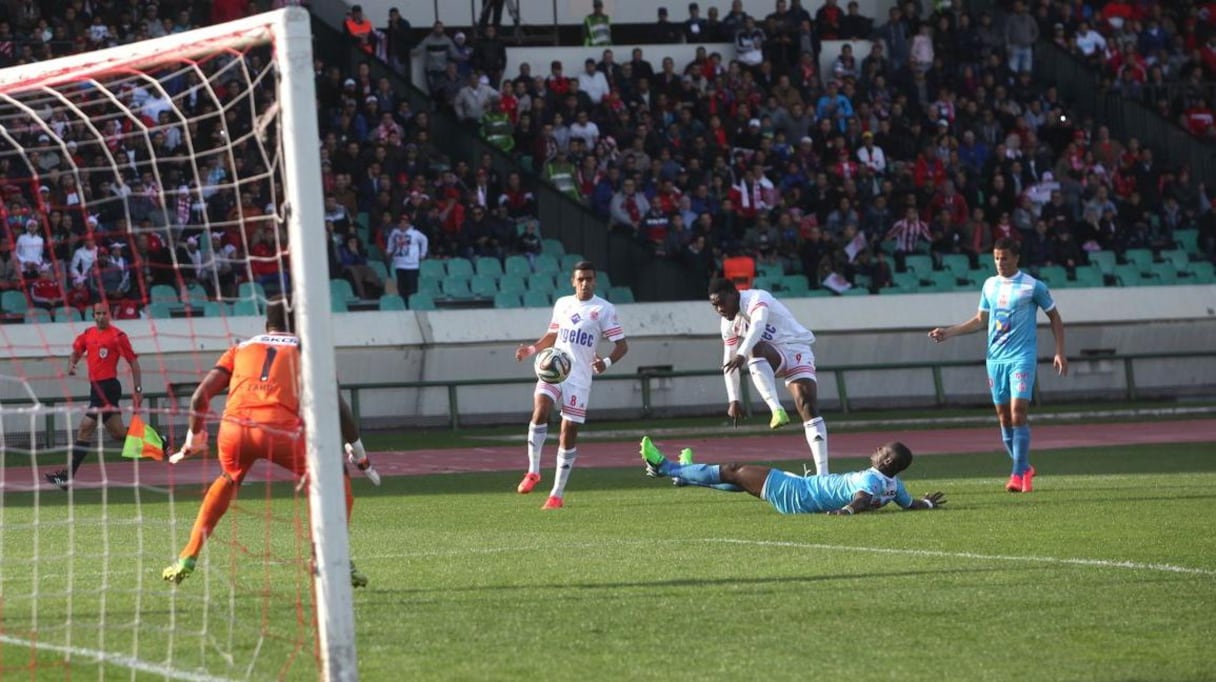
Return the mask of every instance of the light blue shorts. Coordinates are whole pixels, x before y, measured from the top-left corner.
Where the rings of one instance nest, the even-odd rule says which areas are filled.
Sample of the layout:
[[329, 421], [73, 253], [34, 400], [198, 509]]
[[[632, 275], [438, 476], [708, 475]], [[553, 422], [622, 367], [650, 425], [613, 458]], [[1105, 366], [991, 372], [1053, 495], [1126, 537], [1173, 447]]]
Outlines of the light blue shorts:
[[788, 514], [817, 513], [825, 511], [812, 494], [805, 477], [799, 476], [782, 470], [772, 469], [766, 479], [762, 491], [762, 498], [770, 503], [779, 513]]
[[1010, 404], [1013, 399], [1024, 399], [1028, 401], [1032, 398], [1035, 384], [1037, 363], [1033, 360], [1008, 362], [988, 362], [987, 366], [989, 385], [994, 405]]

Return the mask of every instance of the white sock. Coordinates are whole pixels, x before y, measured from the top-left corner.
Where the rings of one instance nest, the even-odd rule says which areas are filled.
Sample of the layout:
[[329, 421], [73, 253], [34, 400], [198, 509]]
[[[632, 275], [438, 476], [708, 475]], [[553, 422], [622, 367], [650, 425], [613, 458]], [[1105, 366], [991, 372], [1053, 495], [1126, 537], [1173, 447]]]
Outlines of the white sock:
[[564, 490], [574, 463], [577, 458], [577, 448], [568, 450], [559, 448], [557, 452], [556, 465], [554, 483], [550, 496], [561, 498], [564, 494]]
[[753, 358], [748, 361], [748, 366], [753, 384], [762, 399], [773, 413], [782, 408], [781, 403], [777, 397], [774, 371], [766, 358]]
[[528, 446], [527, 451], [529, 462], [528, 469], [528, 473], [539, 474], [540, 470], [542, 450], [547, 438], [548, 424], [536, 424], [530, 423], [528, 433]]
[[810, 448], [817, 475], [823, 475], [828, 473], [828, 446], [826, 425], [823, 417], [818, 417], [804, 423], [805, 436]]

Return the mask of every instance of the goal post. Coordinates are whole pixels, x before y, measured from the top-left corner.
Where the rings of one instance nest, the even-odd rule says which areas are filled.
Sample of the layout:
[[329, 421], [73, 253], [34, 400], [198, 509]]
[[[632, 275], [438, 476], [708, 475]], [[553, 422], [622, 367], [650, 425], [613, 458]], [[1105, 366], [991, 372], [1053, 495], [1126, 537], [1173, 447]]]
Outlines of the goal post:
[[[46, 193], [87, 225], [91, 239], [97, 213], [107, 213], [109, 226], [124, 225], [133, 242], [152, 234], [164, 239], [181, 299], [157, 310], [156, 285], [145, 279], [138, 253], [128, 259], [131, 299], [148, 303], [139, 319], [114, 321], [130, 335], [144, 361], [144, 384], [152, 394], [159, 387], [199, 381], [227, 345], [261, 331], [261, 321], [240, 308], [246, 302], [261, 312], [264, 302], [243, 285], [258, 280], [261, 265], [289, 272], [292, 310], [302, 345], [300, 410], [306, 427], [308, 537], [296, 540], [310, 556], [311, 585], [301, 593], [315, 612], [290, 627], [316, 629], [291, 641], [312, 651], [325, 680], [357, 680], [358, 674], [328, 268], [310, 16], [305, 9], [290, 7], [228, 23], [107, 49], [0, 70], [0, 142], [15, 161], [28, 166], [35, 197], [40, 177], [61, 180]], [[99, 623], [95, 642], [85, 647], [70, 627], [89, 615], [74, 611], [74, 596], [66, 596], [65, 640], [42, 636], [39, 606], [51, 600], [35, 582], [22, 594], [8, 580], [23, 570], [42, 571], [51, 546], [65, 562], [69, 590], [79, 590], [76, 551], [36, 537], [31, 547], [0, 543], [0, 676], [12, 668], [3, 646], [28, 646], [31, 659], [60, 655], [93, 658], [128, 671], [169, 677], [257, 675], [255, 665], [235, 660], [245, 652], [231, 618], [239, 589], [207, 576], [173, 589], [161, 583], [159, 556], [169, 556], [177, 547], [144, 548], [145, 526], [161, 528], [179, 544], [198, 510], [199, 496], [176, 500], [175, 487], [207, 485], [196, 469], [191, 476], [113, 458], [105, 452], [101, 427], [92, 448], [106, 491], [112, 471], [130, 464], [140, 546], [123, 548], [107, 529], [115, 520], [103, 491], [96, 523], [106, 552], [131, 552], [134, 597], [108, 600], [104, 591], [118, 573], [107, 556], [99, 588], [100, 614], [130, 601], [135, 621], [157, 604], [148, 592], [199, 589], [199, 614], [216, 620], [200, 628], [199, 660], [220, 659], [218, 674], [193, 661], [185, 672], [175, 667], [174, 630], [183, 616], [170, 605], [166, 654], [148, 651], [161, 643], [134, 624], [123, 636], [123, 650], [107, 652], [109, 643], [119, 639]], [[48, 458], [68, 458], [82, 411], [79, 379], [62, 371], [73, 338], [91, 324], [56, 309], [41, 317], [32, 306], [0, 333], [0, 466], [0, 521], [40, 536], [39, 524], [57, 514], [43, 513], [40, 504], [68, 505], [56, 543], [72, 542], [76, 526], [94, 515], [73, 505], [86, 495], [73, 487], [66, 495], [39, 483]], [[206, 195], [208, 191], [239, 195], [252, 186], [268, 189], [275, 211], [259, 217], [240, 208], [218, 218]], [[27, 206], [47, 244], [47, 270], [68, 289], [74, 284], [65, 258], [51, 254], [56, 233], [50, 204], [36, 198]], [[211, 240], [209, 278], [193, 270], [209, 296], [188, 301], [181, 273], [198, 242]], [[102, 175], [133, 178], [103, 197], [83, 189]], [[143, 515], [148, 491], [165, 498], [172, 521]], [[67, 448], [38, 445], [44, 422], [68, 439]], [[271, 256], [260, 256], [248, 234], [266, 226]], [[249, 649], [256, 658], [280, 634], [262, 629]], [[132, 104], [127, 89], [138, 90], [165, 107], [159, 111]], [[205, 124], [185, 113], [193, 99], [209, 102]], [[10, 207], [0, 203], [4, 235], [18, 236]], [[169, 129], [182, 138], [170, 156], [157, 156]], [[248, 169], [236, 148], [257, 148], [263, 159]], [[33, 140], [60, 164], [48, 169], [25, 140]], [[174, 163], [184, 168], [178, 189], [162, 171]], [[73, 131], [94, 154], [83, 161], [76, 152], [77, 140], [63, 131]], [[156, 415], [182, 429], [182, 415], [165, 408]], [[132, 416], [129, 382], [121, 406], [126, 424]], [[220, 234], [236, 235], [233, 252], [220, 250]], [[225, 282], [218, 269], [226, 257], [235, 281]], [[97, 102], [114, 114], [104, 119], [90, 116]], [[13, 466], [13, 454], [29, 455], [30, 465]], [[31, 614], [18, 628], [8, 626], [28, 607]], [[214, 133], [210, 142], [194, 138], [200, 128]], [[269, 56], [270, 65], [248, 55], [252, 49]], [[214, 70], [227, 71], [232, 77], [208, 79]], [[7, 291], [0, 308], [9, 317], [9, 296]], [[279, 521], [265, 511], [267, 529]], [[151, 120], [169, 110], [168, 123]], [[268, 478], [264, 503], [271, 505]], [[271, 101], [258, 96], [273, 88]], [[22, 391], [33, 396], [20, 406]], [[115, 230], [107, 238], [127, 238]]]

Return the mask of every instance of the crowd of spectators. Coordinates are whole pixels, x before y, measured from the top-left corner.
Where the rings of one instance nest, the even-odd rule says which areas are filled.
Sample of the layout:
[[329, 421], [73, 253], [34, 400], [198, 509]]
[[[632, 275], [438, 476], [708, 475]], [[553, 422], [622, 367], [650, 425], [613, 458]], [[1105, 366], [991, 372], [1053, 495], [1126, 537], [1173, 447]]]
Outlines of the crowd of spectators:
[[[346, 278], [362, 299], [394, 291], [407, 298], [416, 286], [422, 259], [539, 254], [535, 201], [520, 172], [534, 171], [602, 216], [607, 227], [705, 275], [720, 271], [727, 257], [745, 255], [770, 269], [807, 276], [811, 284], [864, 278], [876, 290], [891, 284], [907, 253], [964, 254], [977, 265], [994, 240], [1006, 235], [1023, 240], [1025, 266], [1078, 265], [1095, 249], [1170, 248], [1174, 231], [1198, 227], [1206, 257], [1216, 256], [1208, 189], [1184, 168], [1164, 168], [1135, 140], [1115, 140], [1104, 126], [1074, 118], [1060, 92], [1033, 82], [1027, 69], [1045, 9], [1013, 3], [1006, 14], [966, 13], [957, 2], [923, 15], [912, 2], [893, 8], [881, 22], [830, 1], [815, 12], [778, 0], [768, 17], [749, 17], [737, 3], [722, 17], [693, 3], [671, 40], [734, 42], [734, 56], [699, 49], [687, 65], [662, 56], [654, 65], [639, 47], [618, 59], [613, 47], [591, 48], [580, 68], [558, 62], [506, 74], [505, 46], [490, 22], [475, 38], [437, 24], [418, 42], [397, 12], [379, 29], [355, 7], [345, 29], [366, 53], [406, 73], [411, 59], [420, 59], [436, 108], [448, 112], [520, 160], [520, 170], [500, 178], [492, 158], [452, 159], [431, 135], [431, 111], [415, 111], [387, 78], [374, 78], [366, 63], [351, 73], [318, 60], [316, 76], [330, 276]], [[0, 156], [6, 233], [0, 243], [0, 289], [21, 288], [40, 304], [49, 290], [42, 270], [62, 275], [61, 300], [81, 306], [99, 298], [119, 303], [118, 316], [139, 315], [153, 285], [204, 285], [209, 297], [232, 298], [243, 280], [271, 290], [287, 286], [279, 200], [253, 137], [228, 157], [195, 145], [202, 183], [173, 159], [185, 132], [166, 115], [159, 93], [131, 86], [121, 94], [153, 129], [149, 148], [141, 148], [100, 99], [81, 106], [113, 129], [99, 138], [49, 106], [41, 124], [8, 127], [26, 131]], [[143, 6], [72, 0], [59, 13], [0, 17], [0, 56], [10, 65], [186, 29], [219, 13], [248, 11], [239, 3], [216, 3], [204, 18], [195, 4], [166, 1]], [[186, 97], [192, 138], [221, 143], [207, 98]], [[79, 188], [67, 167], [107, 168], [101, 144], [126, 152], [132, 163], [113, 172], [90, 171]], [[190, 91], [196, 83], [186, 76], [166, 82], [170, 96]], [[855, 39], [835, 55], [821, 55], [825, 40]], [[229, 115], [233, 140], [252, 116]], [[368, 266], [378, 261], [394, 272], [385, 280]], [[258, 85], [256, 107], [268, 106], [270, 93]], [[1049, 16], [1071, 3], [1044, 3]]]
[[[1200, 228], [1206, 256], [1213, 257], [1213, 217], [1206, 187], [1185, 168], [1162, 167], [1138, 140], [1115, 140], [1100, 122], [1077, 120], [1061, 92], [1033, 80], [1030, 70], [1045, 18], [1090, 6], [1084, 2], [1008, 3], [1007, 11], [968, 13], [961, 3], [936, 3], [938, 9], [923, 15], [912, 2], [892, 8], [884, 21], [860, 16], [855, 2], [843, 9], [830, 0], [812, 14], [795, 2], [776, 1], [773, 14], [749, 17], [737, 1], [722, 19], [713, 7], [705, 20], [694, 2], [680, 31], [687, 42], [733, 41], [734, 57], [700, 49], [687, 65], [663, 57], [652, 64], [641, 48], [590, 47], [583, 64], [520, 65], [517, 73], [499, 76], [498, 64], [473, 57], [494, 52], [460, 37], [469, 59], [449, 45], [440, 24], [422, 43], [435, 99], [471, 123], [491, 109], [505, 112], [513, 131], [512, 148], [521, 161], [603, 216], [612, 231], [630, 236], [661, 254], [707, 272], [720, 270], [723, 258], [742, 253], [785, 273], [805, 273], [813, 286], [835, 275], [851, 281], [861, 273], [878, 289], [889, 284], [905, 253], [964, 254], [976, 264], [997, 237], [1011, 236], [1024, 242], [1026, 266], [1082, 264], [1091, 250], [1170, 249], [1176, 230]], [[820, 55], [826, 40], [857, 37], [834, 54]], [[1159, 15], [1161, 3], [1139, 3]]]
[[1034, 15], [1040, 30], [1062, 48], [1090, 64], [1103, 75], [1103, 87], [1127, 97], [1141, 100], [1166, 118], [1177, 123], [1196, 137], [1211, 141], [1216, 139], [1213, 111], [1213, 101], [1216, 91], [1216, 4], [1192, 0], [1131, 2], [1115, 0], [1108, 2], [1041, 3]]

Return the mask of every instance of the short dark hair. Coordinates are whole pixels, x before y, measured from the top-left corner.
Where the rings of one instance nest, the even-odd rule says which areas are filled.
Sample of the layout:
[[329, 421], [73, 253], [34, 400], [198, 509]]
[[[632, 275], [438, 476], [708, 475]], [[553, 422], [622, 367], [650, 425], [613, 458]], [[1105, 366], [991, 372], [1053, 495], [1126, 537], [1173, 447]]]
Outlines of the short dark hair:
[[594, 264], [591, 260], [580, 260], [574, 264], [572, 271], [584, 270], [588, 270], [594, 272], [597, 270]]
[[712, 296], [716, 294], [719, 295], [733, 293], [737, 293], [737, 288], [732, 280], [724, 278], [714, 278], [709, 284], [708, 291], [708, 295]]
[[270, 298], [266, 303], [266, 327], [268, 331], [277, 331], [294, 333], [294, 316], [291, 309], [289, 299], [285, 296], [280, 295]]
[[993, 246], [993, 250], [1003, 250], [1012, 252], [1016, 255], [1020, 255], [1020, 245], [1018, 241], [1012, 238], [1006, 237], [997, 240]]
[[893, 465], [897, 473], [906, 469], [911, 465], [913, 458], [913, 453], [906, 445], [898, 441], [892, 441], [882, 447], [891, 451], [897, 458]]

